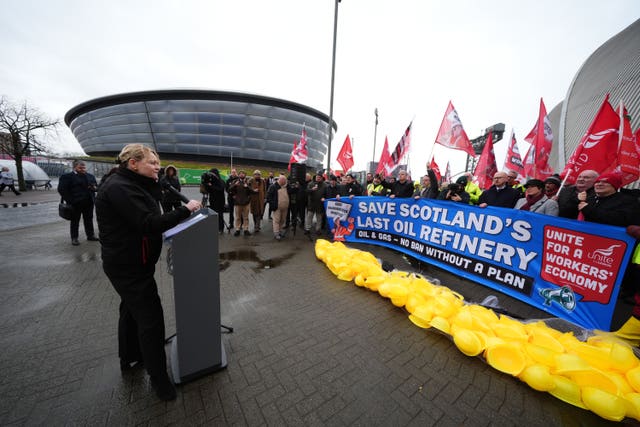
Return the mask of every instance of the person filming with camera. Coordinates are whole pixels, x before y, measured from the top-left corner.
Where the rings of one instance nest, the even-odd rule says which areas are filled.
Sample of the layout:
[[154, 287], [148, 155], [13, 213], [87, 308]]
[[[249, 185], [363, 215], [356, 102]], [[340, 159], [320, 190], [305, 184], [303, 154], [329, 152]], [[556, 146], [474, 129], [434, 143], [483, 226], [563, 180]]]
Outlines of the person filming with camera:
[[439, 194], [438, 199], [443, 200], [447, 200], [455, 202], [459, 202], [469, 204], [470, 200], [470, 196], [459, 183], [450, 183], [447, 188], [443, 189]]

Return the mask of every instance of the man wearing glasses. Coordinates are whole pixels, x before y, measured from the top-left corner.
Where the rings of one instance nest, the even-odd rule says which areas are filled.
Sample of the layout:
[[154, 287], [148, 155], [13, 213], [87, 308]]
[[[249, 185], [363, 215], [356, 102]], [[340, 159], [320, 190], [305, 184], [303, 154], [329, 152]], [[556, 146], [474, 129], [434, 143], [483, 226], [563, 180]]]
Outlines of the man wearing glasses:
[[493, 206], [498, 207], [513, 208], [520, 197], [522, 197], [522, 192], [507, 185], [508, 183], [508, 175], [504, 172], [497, 172], [493, 178], [493, 185], [482, 193], [479, 199], [479, 207]]

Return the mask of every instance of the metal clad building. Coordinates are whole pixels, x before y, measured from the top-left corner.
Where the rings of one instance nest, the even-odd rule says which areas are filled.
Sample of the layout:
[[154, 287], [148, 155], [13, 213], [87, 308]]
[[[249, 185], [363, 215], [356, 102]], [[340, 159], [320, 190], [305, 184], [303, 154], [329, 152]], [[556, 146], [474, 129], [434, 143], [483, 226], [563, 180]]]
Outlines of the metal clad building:
[[550, 160], [552, 167], [557, 171], [562, 171], [567, 160], [575, 150], [593, 120], [607, 93], [610, 93], [610, 103], [616, 110], [621, 99], [632, 117], [631, 121], [632, 129], [636, 130], [640, 125], [640, 18], [606, 42], [590, 55], [575, 75], [562, 104], [558, 120], [557, 111], [550, 112], [554, 130], [559, 129]]
[[279, 99], [235, 92], [196, 90], [158, 90], [113, 95], [91, 100], [72, 108], [65, 116], [65, 121], [84, 150], [87, 154], [115, 156], [128, 143], [142, 143], [154, 148], [161, 156], [168, 155], [173, 158], [228, 161], [231, 156], [235, 159], [247, 160], [257, 164], [277, 165], [288, 164], [294, 142], [300, 140], [303, 124], [307, 132], [308, 166], [321, 168], [327, 151], [329, 116], [307, 106]]

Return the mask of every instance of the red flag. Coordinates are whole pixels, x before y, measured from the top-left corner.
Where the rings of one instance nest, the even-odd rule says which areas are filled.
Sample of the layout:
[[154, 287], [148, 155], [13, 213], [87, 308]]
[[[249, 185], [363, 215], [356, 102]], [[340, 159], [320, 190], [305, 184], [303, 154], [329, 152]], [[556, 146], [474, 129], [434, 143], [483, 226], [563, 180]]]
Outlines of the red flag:
[[343, 170], [345, 173], [354, 165], [351, 141], [348, 134], [338, 155], [337, 158], [338, 163], [342, 166]]
[[620, 119], [608, 101], [609, 95], [608, 93], [585, 134], [576, 149], [567, 162], [564, 170], [561, 175], [567, 177], [566, 182], [572, 184], [580, 173], [585, 170], [594, 170], [599, 173], [609, 172], [616, 163], [618, 147], [618, 138], [617, 133]]
[[298, 146], [294, 145], [294, 149], [292, 155], [298, 163], [304, 163], [307, 161], [308, 157], [306, 131], [304, 124], [303, 127], [300, 142], [296, 145]]
[[518, 179], [522, 181], [524, 178], [524, 169], [519, 151], [516, 140], [514, 131], [512, 129], [511, 139], [505, 159], [504, 165], [503, 169], [517, 172], [518, 176]]
[[552, 169], [548, 166], [548, 161], [552, 146], [553, 140], [553, 135], [550, 122], [542, 99], [541, 97], [538, 119], [534, 127], [529, 134], [525, 137], [525, 141], [529, 142], [530, 147], [525, 157], [524, 165], [524, 174], [528, 177], [544, 180], [553, 173]]
[[442, 182], [451, 182], [452, 177], [451, 175], [451, 171], [449, 161], [447, 161], [447, 163], [444, 176]]
[[493, 177], [497, 172], [497, 168], [492, 139], [492, 132], [489, 132], [487, 139], [480, 157], [474, 171], [474, 177], [476, 181], [481, 189], [487, 189], [491, 187], [493, 181]]
[[618, 111], [620, 123], [619, 132], [619, 145], [616, 170], [621, 173], [623, 186], [636, 181], [640, 175], [640, 160], [638, 154], [638, 142], [635, 135], [631, 132], [630, 117], [621, 99]]
[[395, 148], [390, 154], [390, 160], [389, 165], [391, 170], [398, 165], [406, 154], [408, 153], [410, 145], [410, 134], [411, 130], [412, 122], [411, 122], [405, 131]]
[[434, 171], [435, 174], [438, 181], [441, 181], [442, 178], [439, 166], [437, 164], [435, 161], [435, 156], [431, 158], [430, 169]]
[[291, 169], [291, 164], [293, 163], [297, 163], [296, 156], [295, 158], [295, 153], [297, 150], [297, 142], [294, 142], [293, 150], [292, 151], [288, 166], [288, 171], [292, 170]]
[[464, 129], [457, 113], [450, 101], [444, 116], [435, 142], [447, 147], [454, 149], [465, 151], [471, 156], [475, 157], [476, 155], [472, 145]]
[[390, 156], [388, 148], [388, 139], [389, 138], [385, 137], [385, 141], [379, 162], [375, 173], [385, 175], [389, 172], [387, 170], [387, 166], [390, 161]]

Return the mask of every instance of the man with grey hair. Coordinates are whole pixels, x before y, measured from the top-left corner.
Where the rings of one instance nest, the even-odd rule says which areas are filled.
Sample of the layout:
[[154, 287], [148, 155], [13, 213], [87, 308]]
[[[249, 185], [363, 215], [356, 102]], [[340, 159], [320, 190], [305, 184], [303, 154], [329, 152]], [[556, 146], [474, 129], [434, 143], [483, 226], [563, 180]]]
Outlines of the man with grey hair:
[[493, 179], [493, 185], [487, 190], [483, 191], [478, 201], [480, 207], [492, 206], [497, 207], [513, 208], [522, 195], [521, 192], [508, 185], [508, 176], [506, 172], [501, 171], [494, 174]]
[[591, 170], [584, 170], [579, 173], [574, 185], [563, 187], [557, 196], [557, 200], [559, 207], [559, 216], [566, 218], [577, 219], [579, 214], [578, 204], [581, 202], [578, 199], [578, 194], [582, 192], [586, 192], [586, 202], [591, 203], [594, 201], [596, 196], [594, 188], [595, 179], [600, 175], [597, 171]]
[[71, 243], [75, 246], [79, 245], [79, 226], [80, 218], [82, 215], [84, 228], [88, 241], [96, 241], [100, 240], [95, 236], [93, 221], [93, 214], [95, 195], [97, 188], [97, 183], [94, 175], [87, 173], [86, 163], [81, 160], [74, 160], [72, 171], [61, 176], [59, 180], [58, 191], [64, 200], [74, 208], [74, 212], [70, 222], [70, 231]]

